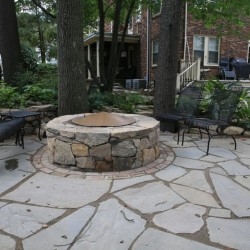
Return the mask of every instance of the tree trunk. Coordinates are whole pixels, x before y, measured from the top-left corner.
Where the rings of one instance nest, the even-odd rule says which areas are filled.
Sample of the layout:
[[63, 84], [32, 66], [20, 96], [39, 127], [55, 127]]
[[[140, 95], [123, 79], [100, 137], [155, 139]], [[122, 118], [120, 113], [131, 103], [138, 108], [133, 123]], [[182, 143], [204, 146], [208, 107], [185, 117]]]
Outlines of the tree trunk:
[[114, 83], [117, 66], [118, 60], [120, 55], [117, 55], [118, 49], [118, 41], [120, 22], [120, 16], [122, 8], [122, 5], [123, 1], [121, 0], [116, 0], [115, 5], [115, 10], [113, 24], [112, 38], [110, 54], [108, 67], [107, 72], [107, 77], [105, 85], [105, 90], [110, 91], [112, 91], [113, 87], [113, 83]]
[[105, 72], [104, 55], [104, 35], [105, 17], [103, 5], [103, 0], [98, 0], [99, 21], [99, 60], [100, 76], [100, 80], [101, 84], [104, 84], [106, 77]]
[[88, 112], [88, 108], [87, 91], [85, 75], [84, 49], [83, 38], [83, 11], [82, 0], [57, 0], [57, 18], [58, 40], [58, 66], [59, 80], [58, 93], [59, 103], [58, 111], [59, 115], [75, 114], [77, 113]]
[[0, 53], [2, 58], [4, 81], [12, 85], [16, 85], [14, 76], [21, 67], [21, 63], [22, 61], [20, 44], [17, 23], [15, 5], [14, 0], [0, 0]]
[[178, 69], [180, 42], [181, 12], [184, 6], [184, 1], [180, 0], [170, 0], [166, 1], [163, 1], [162, 10], [160, 20], [160, 35], [159, 46], [158, 61], [156, 75], [155, 91], [154, 104], [154, 117], [163, 112], [168, 112], [173, 110], [175, 105], [176, 88], [176, 84], [177, 72]]

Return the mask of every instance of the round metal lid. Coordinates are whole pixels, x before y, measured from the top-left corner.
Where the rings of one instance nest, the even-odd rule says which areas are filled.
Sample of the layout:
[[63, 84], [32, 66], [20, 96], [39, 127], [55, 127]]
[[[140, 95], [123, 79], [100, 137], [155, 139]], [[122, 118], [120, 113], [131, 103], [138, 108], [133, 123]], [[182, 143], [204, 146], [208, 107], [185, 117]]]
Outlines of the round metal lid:
[[128, 125], [133, 123], [137, 121], [134, 118], [116, 114], [104, 112], [99, 112], [101, 113], [97, 113], [83, 117], [79, 117], [72, 119], [72, 123], [76, 124], [77, 125], [92, 127], [115, 127]]

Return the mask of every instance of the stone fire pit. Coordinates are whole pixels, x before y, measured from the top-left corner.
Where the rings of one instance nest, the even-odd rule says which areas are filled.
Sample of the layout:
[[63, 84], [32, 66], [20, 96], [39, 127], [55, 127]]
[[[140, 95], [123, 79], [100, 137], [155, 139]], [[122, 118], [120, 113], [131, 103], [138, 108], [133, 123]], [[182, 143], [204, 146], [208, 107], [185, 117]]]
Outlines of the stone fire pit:
[[155, 160], [159, 155], [159, 122], [153, 118], [141, 115], [123, 114], [115, 114], [124, 118], [128, 117], [135, 122], [131, 124], [123, 126], [93, 127], [77, 125], [72, 122], [78, 120], [84, 116], [89, 116], [94, 114], [81, 114], [77, 115], [69, 115], [56, 118], [49, 122], [46, 127], [48, 144], [49, 159], [50, 163], [59, 164], [62, 166], [77, 170], [102, 172], [103, 171], [120, 171], [138, 168]]

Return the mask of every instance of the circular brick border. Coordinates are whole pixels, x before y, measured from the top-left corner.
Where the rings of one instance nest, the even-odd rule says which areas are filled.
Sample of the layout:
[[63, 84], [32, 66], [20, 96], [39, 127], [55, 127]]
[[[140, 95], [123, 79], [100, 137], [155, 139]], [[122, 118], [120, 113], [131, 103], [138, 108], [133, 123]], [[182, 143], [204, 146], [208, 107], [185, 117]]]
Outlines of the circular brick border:
[[69, 178], [86, 179], [100, 180], [113, 179], [124, 179], [142, 176], [148, 174], [156, 172], [166, 167], [172, 163], [175, 157], [174, 152], [167, 146], [164, 143], [160, 142], [160, 154], [159, 158], [148, 164], [142, 167], [131, 170], [124, 171], [110, 172], [89, 172], [73, 171], [55, 164], [50, 163], [48, 159], [48, 150], [46, 145], [39, 149], [33, 156], [32, 162], [34, 167], [38, 170], [45, 173], [60, 176]]

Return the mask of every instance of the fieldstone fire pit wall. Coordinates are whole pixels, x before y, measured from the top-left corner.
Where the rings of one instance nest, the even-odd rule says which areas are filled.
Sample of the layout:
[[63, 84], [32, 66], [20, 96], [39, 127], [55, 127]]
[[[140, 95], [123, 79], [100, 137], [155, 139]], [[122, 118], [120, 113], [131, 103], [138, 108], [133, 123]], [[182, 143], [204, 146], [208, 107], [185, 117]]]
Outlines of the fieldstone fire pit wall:
[[48, 144], [49, 161], [55, 164], [59, 164], [64, 167], [68, 167], [73, 170], [92, 171], [100, 172], [107, 171], [120, 171], [138, 168], [155, 160], [159, 155], [159, 122], [153, 118], [141, 115], [125, 114], [119, 114], [125, 116], [132, 117], [136, 120], [135, 123], [129, 125], [116, 127], [89, 127], [76, 125], [71, 122], [73, 118], [83, 116], [83, 114], [77, 115], [69, 115], [56, 118], [47, 123], [46, 129]]

